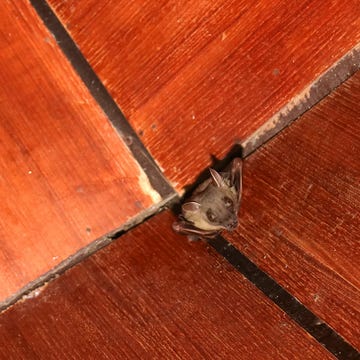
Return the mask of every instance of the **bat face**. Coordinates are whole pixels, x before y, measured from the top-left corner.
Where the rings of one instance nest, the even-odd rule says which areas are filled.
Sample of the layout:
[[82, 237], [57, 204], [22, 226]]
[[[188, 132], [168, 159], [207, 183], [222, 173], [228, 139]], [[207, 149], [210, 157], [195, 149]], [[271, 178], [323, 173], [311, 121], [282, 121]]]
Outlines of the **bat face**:
[[222, 187], [219, 187], [213, 184], [213, 182], [209, 182], [207, 188], [200, 194], [193, 196], [191, 201], [184, 203], [182, 207], [182, 214], [184, 218], [198, 228], [205, 230], [213, 230], [217, 231], [222, 229], [233, 230], [237, 223], [237, 197], [233, 187], [226, 186]]
[[238, 222], [238, 211], [240, 204], [242, 188], [242, 163], [241, 159], [237, 158], [232, 161], [230, 172], [219, 173], [210, 168], [211, 177], [199, 186], [194, 192], [190, 199], [182, 205], [182, 211], [181, 220], [173, 224], [174, 230], [180, 233], [203, 238], [208, 238], [213, 237], [223, 230], [233, 231], [237, 226]]

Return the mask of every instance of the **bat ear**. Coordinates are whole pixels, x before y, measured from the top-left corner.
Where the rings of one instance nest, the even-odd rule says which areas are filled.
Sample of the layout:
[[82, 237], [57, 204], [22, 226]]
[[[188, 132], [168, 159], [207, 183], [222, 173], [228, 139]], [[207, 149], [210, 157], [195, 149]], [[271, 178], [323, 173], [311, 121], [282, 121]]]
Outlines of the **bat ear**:
[[217, 187], [222, 187], [226, 186], [226, 185], [223, 178], [222, 177], [217, 171], [211, 168], [210, 169], [209, 168], [210, 172], [212, 178], [214, 182]]
[[232, 186], [235, 186], [238, 196], [238, 204], [240, 204], [242, 192], [242, 160], [239, 158], [235, 158], [232, 163], [230, 181]]
[[183, 204], [182, 207], [183, 212], [198, 212], [200, 209], [200, 204], [194, 201], [190, 201]]

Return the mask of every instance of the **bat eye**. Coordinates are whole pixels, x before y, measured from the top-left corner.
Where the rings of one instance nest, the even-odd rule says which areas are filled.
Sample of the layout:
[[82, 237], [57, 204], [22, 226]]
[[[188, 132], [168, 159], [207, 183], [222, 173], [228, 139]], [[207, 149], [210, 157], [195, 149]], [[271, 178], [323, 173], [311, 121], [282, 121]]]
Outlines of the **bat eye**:
[[228, 197], [224, 197], [223, 200], [225, 204], [226, 207], [228, 208], [232, 208], [233, 206], [233, 201]]
[[208, 209], [206, 213], [206, 215], [208, 219], [210, 222], [214, 222], [216, 220], [216, 216], [215, 215], [211, 209]]

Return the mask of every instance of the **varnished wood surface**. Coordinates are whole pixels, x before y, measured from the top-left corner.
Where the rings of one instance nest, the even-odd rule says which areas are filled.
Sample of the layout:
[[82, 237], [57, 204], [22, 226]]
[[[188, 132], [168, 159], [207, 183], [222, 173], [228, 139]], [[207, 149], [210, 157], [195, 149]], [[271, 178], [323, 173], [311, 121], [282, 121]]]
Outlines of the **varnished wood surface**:
[[211, 358], [225, 359], [328, 359], [333, 358], [325, 349], [292, 321], [258, 290], [207, 245], [201, 242], [189, 243], [186, 238], [172, 233], [171, 224], [175, 219], [167, 211], [154, 217], [70, 270], [25, 301], [16, 304], [0, 316], [0, 352], [7, 354], [8, 358], [20, 358], [28, 356], [45, 359], [94, 358], [128, 359], [139, 358], [193, 359]]
[[12, 296], [21, 288], [100, 236], [119, 227], [160, 200], [159, 196], [149, 184], [146, 176], [63, 55], [52, 36], [46, 29], [29, 3], [16, 1], [7, 1], [0, 4], [1, 23], [0, 82], [0, 282], [0, 303]]
[[[135, 1], [129, 2], [113, 0], [104, 3], [94, 0], [49, 0], [50, 4], [86, 58], [125, 114], [167, 176], [179, 190], [194, 181], [198, 173], [209, 165], [211, 153], [222, 159], [234, 143], [246, 140], [285, 105], [292, 99], [294, 108], [309, 99], [310, 91], [301, 92], [360, 41], [360, 4], [358, 0], [345, 1], [261, 1], [255, 2], [233, 1], [198, 2], [190, 1]], [[319, 83], [316, 87], [326, 87], [330, 84]]]
[[245, 161], [244, 170], [244, 194], [240, 217], [240, 228], [233, 234], [225, 236], [246, 255], [355, 347], [360, 350], [360, 220], [359, 212], [360, 206], [360, 71], [326, 99]]

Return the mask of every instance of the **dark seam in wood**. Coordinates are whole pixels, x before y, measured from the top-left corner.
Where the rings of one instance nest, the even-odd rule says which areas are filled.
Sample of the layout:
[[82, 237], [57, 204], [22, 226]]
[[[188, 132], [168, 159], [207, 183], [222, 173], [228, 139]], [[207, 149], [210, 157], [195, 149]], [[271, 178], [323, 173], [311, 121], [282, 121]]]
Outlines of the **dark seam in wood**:
[[236, 248], [219, 235], [216, 239], [209, 240], [209, 244], [233, 266], [278, 306], [291, 318], [303, 328], [329, 351], [339, 359], [344, 360], [354, 360], [360, 358], [360, 353], [337, 333], [302, 304], [267, 274], [261, 270], [250, 260], [245, 256]]
[[118, 133], [123, 139], [135, 158], [146, 173], [152, 186], [160, 195], [163, 198], [176, 193], [164, 176], [147, 150], [138, 137], [136, 133], [132, 128], [113, 99], [95, 73], [75, 43], [45, 0], [30, 0], [30, 2], [48, 29], [53, 35], [57, 43], [67, 58], [90, 92]]

